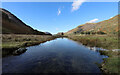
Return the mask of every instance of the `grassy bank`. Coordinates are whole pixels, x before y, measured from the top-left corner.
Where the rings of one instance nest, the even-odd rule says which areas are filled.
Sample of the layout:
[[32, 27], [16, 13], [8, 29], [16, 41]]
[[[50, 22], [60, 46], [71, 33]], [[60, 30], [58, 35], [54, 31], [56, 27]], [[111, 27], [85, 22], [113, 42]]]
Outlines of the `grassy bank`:
[[118, 41], [118, 37], [114, 36], [99, 35], [95, 35], [91, 36], [93, 35], [89, 36], [91, 35], [81, 36], [75, 35], [77, 36], [67, 36], [71, 39], [77, 41], [83, 44], [84, 45], [93, 47], [92, 46], [100, 47], [108, 50], [110, 51], [100, 51], [101, 55], [105, 55], [109, 56], [109, 58], [105, 58], [103, 63], [101, 65], [101, 67], [100, 67], [103, 72], [108, 74], [115, 73], [120, 73], [119, 66], [120, 68], [119, 62], [120, 62], [119, 58], [120, 60], [120, 52], [118, 51], [111, 51], [114, 49], [119, 49], [118, 46], [119, 46]]
[[10, 34], [12, 35], [5, 34], [3, 35], [2, 36], [2, 50], [3, 56], [9, 54], [14, 50], [19, 48], [31, 46], [41, 44], [39, 43], [44, 43], [44, 42], [52, 40], [59, 37], [60, 36], [56, 36], [42, 35], [16, 35], [12, 34], [14, 35]]
[[89, 35], [83, 36], [79, 36], [75, 35], [77, 36], [68, 36], [70, 39], [81, 42], [83, 45], [89, 46], [93, 47], [92, 46], [98, 47], [102, 47], [102, 48], [110, 50], [114, 49], [118, 49], [118, 37], [109, 36], [103, 35]]
[[115, 73], [119, 75], [120, 75], [120, 63], [119, 65], [120, 61], [120, 51], [112, 52], [114, 51], [100, 51], [101, 55], [106, 55], [110, 57], [108, 58], [104, 58], [104, 62], [102, 63], [100, 69], [101, 67], [101, 69], [104, 73], [111, 74]]

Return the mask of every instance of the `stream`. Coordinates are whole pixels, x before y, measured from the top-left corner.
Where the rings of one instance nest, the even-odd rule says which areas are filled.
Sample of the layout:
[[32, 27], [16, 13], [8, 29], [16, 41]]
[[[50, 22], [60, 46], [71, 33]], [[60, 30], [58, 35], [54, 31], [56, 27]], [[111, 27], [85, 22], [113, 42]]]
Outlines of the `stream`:
[[96, 63], [100, 64], [101, 63], [104, 61], [102, 59], [106, 56], [100, 55], [100, 53], [96, 50], [89, 50], [91, 49], [81, 44], [67, 38], [57, 38], [57, 39], [45, 42], [46, 43], [42, 43], [39, 45], [29, 47], [25, 48], [27, 49], [27, 51], [19, 55], [13, 55], [5, 57], [2, 58], [2, 63], [3, 61], [2, 68], [3, 73], [101, 73], [101, 72], [97, 64]]

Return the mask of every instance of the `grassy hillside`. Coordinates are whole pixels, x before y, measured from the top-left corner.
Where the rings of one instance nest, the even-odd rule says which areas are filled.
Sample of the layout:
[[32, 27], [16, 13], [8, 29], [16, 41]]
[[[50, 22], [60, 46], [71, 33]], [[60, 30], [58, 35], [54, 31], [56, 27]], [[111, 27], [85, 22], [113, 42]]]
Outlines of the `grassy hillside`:
[[[24, 23], [14, 15], [8, 11], [4, 9], [0, 9], [0, 12], [2, 12], [2, 33], [5, 34], [12, 34], [10, 33], [15, 34], [33, 34], [46, 35], [44, 34], [46, 33], [35, 30], [29, 26]], [[0, 20], [0, 22], [1, 22], [1, 21]]]
[[111, 19], [96, 23], [88, 23], [81, 25], [80, 25], [77, 27], [65, 33], [68, 34], [86, 34], [84, 33], [90, 34], [90, 33], [94, 34], [98, 33], [107, 34], [117, 34], [118, 30], [118, 16], [120, 15], [118, 15], [112, 18]]

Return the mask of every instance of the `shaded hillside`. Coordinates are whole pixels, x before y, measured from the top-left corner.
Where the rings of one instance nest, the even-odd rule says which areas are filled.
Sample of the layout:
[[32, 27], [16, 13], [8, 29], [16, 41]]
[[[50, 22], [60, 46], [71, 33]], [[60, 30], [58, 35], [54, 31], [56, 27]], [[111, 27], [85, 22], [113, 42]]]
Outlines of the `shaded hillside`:
[[101, 32], [107, 34], [116, 34], [118, 31], [118, 15], [108, 20], [102, 21], [103, 22], [93, 23], [88, 23], [81, 25], [80, 25], [77, 27], [65, 33], [68, 34], [78, 34], [87, 32], [92, 33], [90, 32], [95, 33]]
[[46, 33], [42, 32], [35, 30], [29, 26], [24, 23], [14, 15], [8, 11], [4, 9], [0, 9], [0, 12], [2, 12], [2, 33], [5, 34], [33, 34], [46, 35], [44, 34]]

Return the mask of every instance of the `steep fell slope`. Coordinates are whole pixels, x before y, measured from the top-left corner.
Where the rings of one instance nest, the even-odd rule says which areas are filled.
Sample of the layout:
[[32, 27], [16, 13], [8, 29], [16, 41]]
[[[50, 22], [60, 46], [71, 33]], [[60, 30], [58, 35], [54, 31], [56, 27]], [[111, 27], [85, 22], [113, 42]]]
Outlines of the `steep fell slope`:
[[33, 34], [46, 35], [44, 34], [46, 33], [42, 32], [35, 30], [29, 26], [24, 23], [14, 15], [8, 11], [4, 9], [0, 8], [0, 12], [2, 12], [2, 33], [5, 34]]

